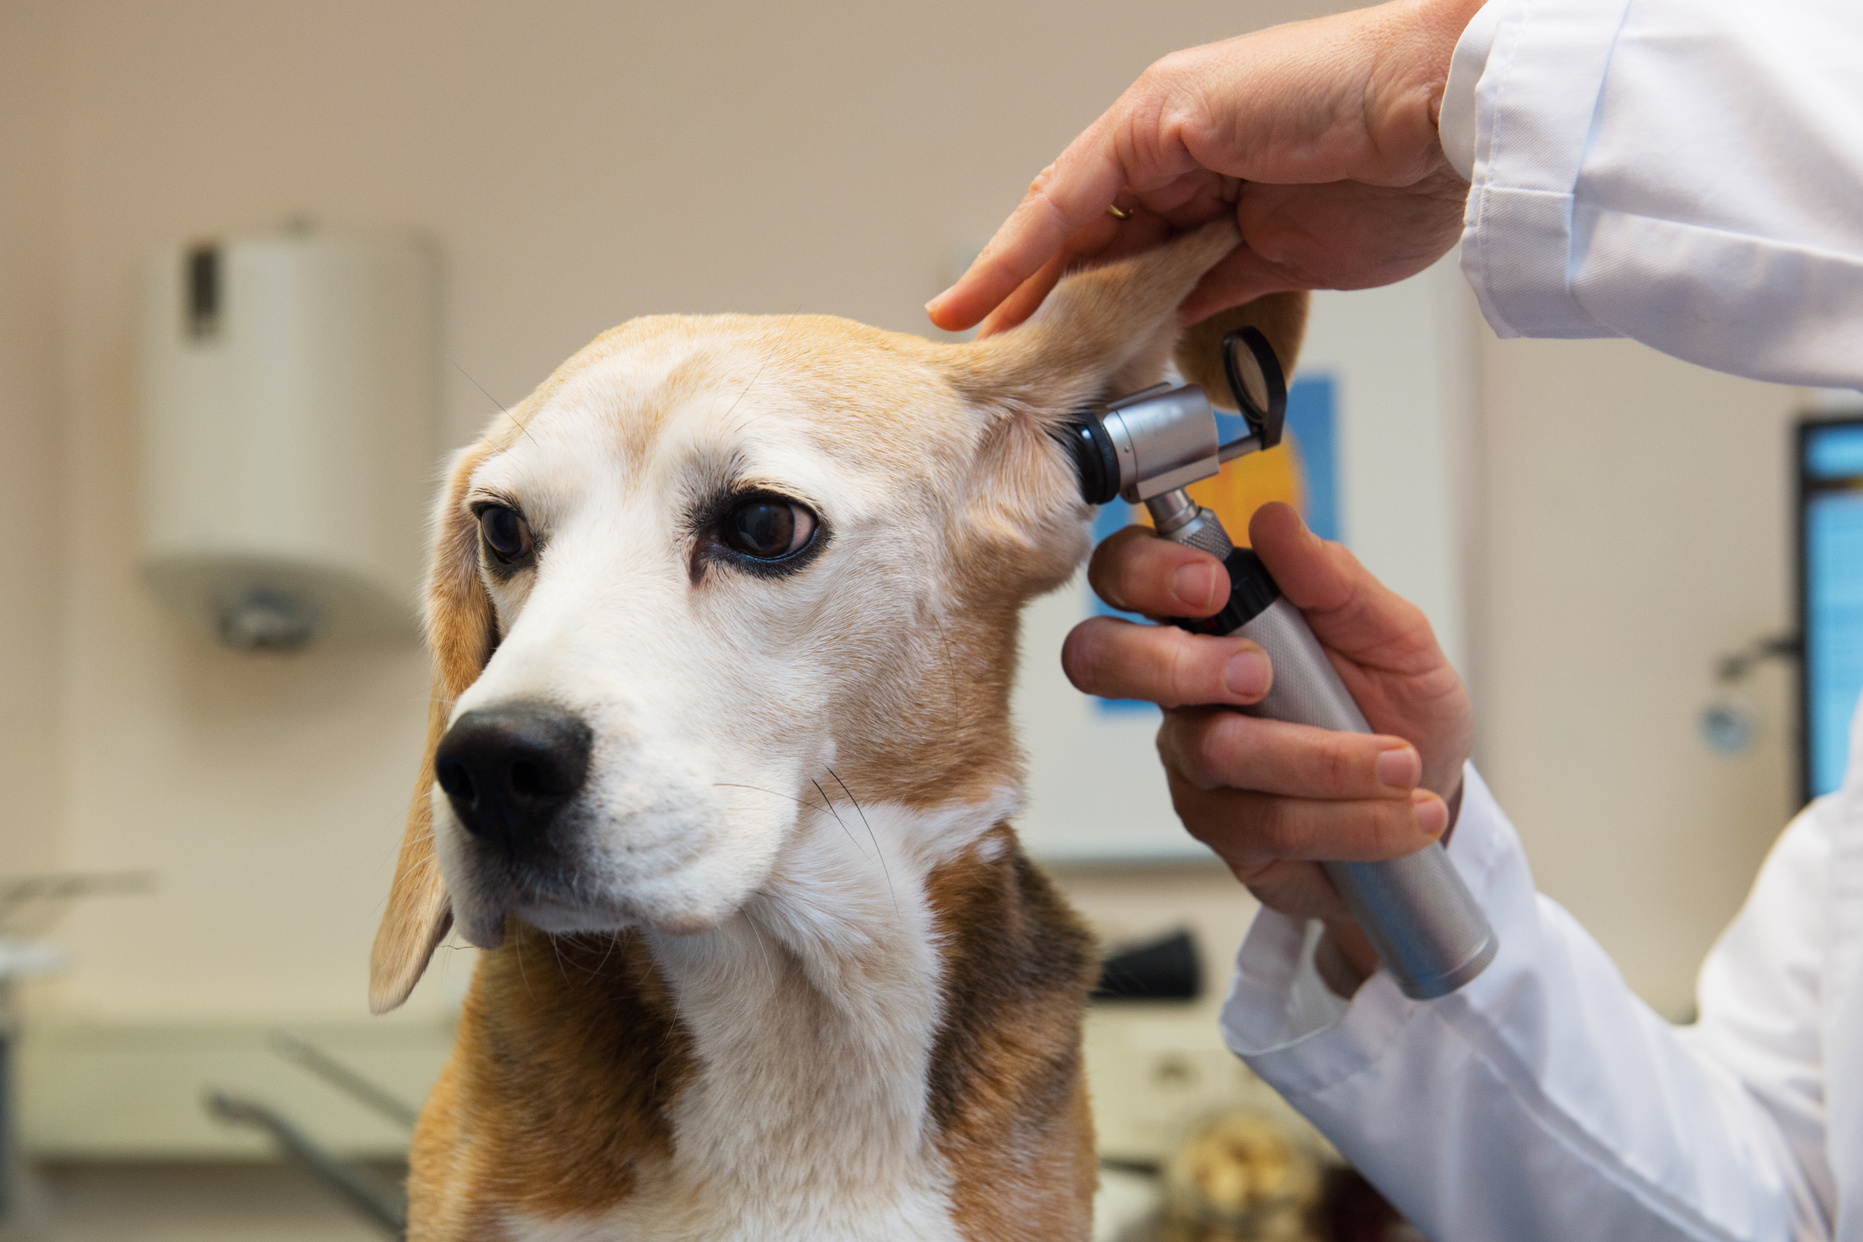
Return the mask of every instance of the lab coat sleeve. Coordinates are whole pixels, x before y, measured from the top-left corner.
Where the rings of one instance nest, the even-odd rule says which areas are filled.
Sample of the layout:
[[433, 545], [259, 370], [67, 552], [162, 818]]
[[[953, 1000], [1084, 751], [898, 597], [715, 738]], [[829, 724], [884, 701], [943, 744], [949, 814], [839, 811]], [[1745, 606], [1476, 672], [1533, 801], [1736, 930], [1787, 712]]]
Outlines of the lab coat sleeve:
[[1474, 156], [1463, 243], [1463, 266], [1489, 322], [1501, 336], [1566, 337], [1628, 336], [1703, 366], [1766, 380], [1829, 387], [1863, 387], [1863, 194], [1863, 9], [1849, 0], [1494, 0], [1466, 38], [1490, 41], [1479, 75], [1458, 72], [1443, 102], [1445, 139], [1465, 134], [1473, 112]]
[[[1817, 896], [1815, 835], [1804, 819], [1787, 833], [1760, 886], [1790, 898], [1751, 902], [1708, 969], [1704, 1031], [1683, 1035], [1634, 997], [1605, 953], [1559, 905], [1537, 893], [1518, 839], [1473, 768], [1449, 853], [1496, 926], [1501, 949], [1485, 973], [1454, 995], [1428, 1002], [1410, 1001], [1382, 971], [1331, 1012], [1310, 1000], [1315, 983], [1307, 928], [1269, 910], [1259, 914], [1243, 946], [1222, 1022], [1228, 1045], [1309, 1119], [1434, 1242], [1569, 1242], [1574, 1238], [1794, 1240], [1828, 1239], [1828, 1206], [1809, 1106], [1816, 1094], [1816, 997], [1817, 919], [1800, 914]], [[1765, 964], [1782, 955], [1796, 965], [1791, 979], [1767, 979]]]

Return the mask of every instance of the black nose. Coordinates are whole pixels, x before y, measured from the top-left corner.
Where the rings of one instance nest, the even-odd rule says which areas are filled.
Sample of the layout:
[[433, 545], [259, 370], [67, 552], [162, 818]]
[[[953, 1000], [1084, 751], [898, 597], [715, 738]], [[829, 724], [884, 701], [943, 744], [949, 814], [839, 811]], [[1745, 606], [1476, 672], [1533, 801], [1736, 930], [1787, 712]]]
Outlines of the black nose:
[[465, 828], [475, 836], [513, 846], [541, 835], [565, 803], [579, 790], [587, 774], [592, 734], [581, 718], [544, 702], [521, 701], [466, 712], [445, 733], [435, 753], [435, 776]]

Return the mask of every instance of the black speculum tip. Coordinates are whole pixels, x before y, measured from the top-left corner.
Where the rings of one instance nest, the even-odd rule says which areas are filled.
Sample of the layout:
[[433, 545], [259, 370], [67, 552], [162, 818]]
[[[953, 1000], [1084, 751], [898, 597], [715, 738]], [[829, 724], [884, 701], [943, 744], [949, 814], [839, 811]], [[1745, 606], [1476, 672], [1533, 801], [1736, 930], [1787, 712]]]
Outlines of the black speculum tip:
[[1117, 457], [1113, 444], [1102, 423], [1089, 411], [1078, 411], [1066, 424], [1051, 432], [1069, 451], [1074, 461], [1083, 499], [1089, 504], [1098, 505], [1110, 502], [1119, 494], [1119, 473]]

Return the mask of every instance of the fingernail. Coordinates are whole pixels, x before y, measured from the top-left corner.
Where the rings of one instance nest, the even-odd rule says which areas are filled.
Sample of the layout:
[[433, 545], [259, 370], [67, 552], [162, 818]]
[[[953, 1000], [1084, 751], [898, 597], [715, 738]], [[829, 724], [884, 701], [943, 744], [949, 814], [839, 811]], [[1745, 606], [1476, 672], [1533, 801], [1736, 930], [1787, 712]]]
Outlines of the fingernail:
[[950, 291], [948, 289], [931, 299], [925, 304], [924, 308], [928, 314], [935, 313], [936, 308], [948, 297]]
[[1420, 755], [1410, 746], [1400, 746], [1381, 752], [1376, 759], [1376, 776], [1381, 785], [1393, 789], [1409, 789], [1417, 785], [1420, 778]]
[[1180, 567], [1174, 574], [1172, 580], [1173, 592], [1180, 604], [1187, 608], [1197, 610], [1199, 614], [1208, 610], [1215, 602], [1215, 582], [1214, 567], [1206, 563], [1198, 562]]
[[1440, 836], [1447, 826], [1447, 808], [1444, 802], [1428, 791], [1419, 789], [1412, 792], [1413, 810], [1419, 827], [1433, 837]]
[[1268, 659], [1261, 652], [1252, 650], [1238, 653], [1230, 658], [1224, 666], [1223, 681], [1226, 689], [1236, 696], [1253, 700], [1263, 695], [1269, 687], [1272, 673]]

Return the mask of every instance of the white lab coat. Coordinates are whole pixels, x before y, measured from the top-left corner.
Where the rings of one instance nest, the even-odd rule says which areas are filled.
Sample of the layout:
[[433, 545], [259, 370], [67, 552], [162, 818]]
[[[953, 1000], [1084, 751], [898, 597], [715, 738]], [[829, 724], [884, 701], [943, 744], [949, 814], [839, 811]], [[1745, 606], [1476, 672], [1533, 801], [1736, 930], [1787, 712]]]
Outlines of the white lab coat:
[[[1244, 942], [1223, 1026], [1230, 1047], [1320, 1127], [1434, 1242], [1628, 1242], [1633, 1239], [1863, 1239], [1863, 753], [1860, 724], [1846, 787], [1802, 812], [1778, 841], [1746, 905], [1702, 968], [1699, 1023], [1678, 1031], [1633, 996], [1604, 952], [1561, 907], [1537, 893], [1517, 836], [1472, 767], [1449, 853], [1487, 911], [1502, 944], [1494, 964], [1459, 994], [1413, 1003], [1381, 972], [1345, 1003], [1326, 990], [1311, 964], [1315, 930], [1263, 911]], [[1463, 264], [1491, 324], [1505, 336], [1629, 336], [1704, 365], [1765, 379], [1833, 387], [1863, 387], [1863, 0], [1493, 0], [1464, 38], [1444, 103], [1444, 146], [1473, 173]]]

